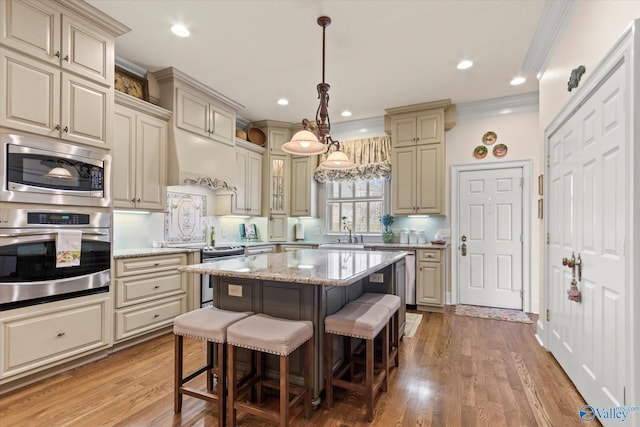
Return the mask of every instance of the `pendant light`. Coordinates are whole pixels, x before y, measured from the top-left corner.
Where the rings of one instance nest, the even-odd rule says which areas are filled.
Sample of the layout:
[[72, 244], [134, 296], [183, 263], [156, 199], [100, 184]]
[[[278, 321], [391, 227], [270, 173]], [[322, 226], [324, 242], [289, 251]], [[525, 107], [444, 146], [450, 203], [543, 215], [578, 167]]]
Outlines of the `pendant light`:
[[329, 151], [331, 147], [335, 147], [334, 151], [330, 154], [326, 161], [322, 162], [320, 166], [326, 169], [349, 169], [355, 166], [341, 150], [339, 141], [334, 141], [330, 135], [330, 121], [328, 113], [328, 106], [330, 85], [325, 82], [325, 35], [326, 29], [331, 23], [331, 19], [326, 16], [322, 16], [317, 19], [317, 23], [323, 28], [322, 57], [322, 82], [317, 85], [318, 96], [320, 103], [316, 113], [315, 124], [317, 127], [314, 128], [309, 120], [305, 119], [302, 122], [304, 130], [298, 132], [293, 136], [291, 140], [282, 146], [282, 150], [288, 153], [296, 155], [318, 155]]

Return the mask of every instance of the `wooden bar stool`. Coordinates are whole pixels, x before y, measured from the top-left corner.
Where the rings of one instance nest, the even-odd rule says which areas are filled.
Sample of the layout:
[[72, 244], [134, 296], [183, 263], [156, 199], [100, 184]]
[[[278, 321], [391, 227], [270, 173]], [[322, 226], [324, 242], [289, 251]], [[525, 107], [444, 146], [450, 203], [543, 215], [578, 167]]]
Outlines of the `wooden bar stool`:
[[[380, 390], [386, 390], [389, 373], [389, 334], [388, 321], [390, 313], [386, 307], [376, 304], [365, 304], [352, 302], [346, 305], [339, 311], [325, 318], [325, 379], [326, 385], [325, 389], [327, 408], [331, 409], [333, 401], [333, 385], [365, 394], [367, 408], [367, 421], [371, 422], [373, 418], [374, 399]], [[353, 376], [348, 380], [344, 379], [345, 374], [353, 372], [355, 362], [351, 353], [351, 341], [355, 338], [366, 340], [365, 376], [364, 383], [354, 381]], [[333, 368], [333, 341], [334, 335], [346, 336], [349, 341], [345, 362], [334, 375]], [[382, 334], [382, 366], [375, 375], [374, 343], [377, 335]]]
[[397, 295], [377, 293], [365, 293], [352, 302], [367, 304], [379, 304], [387, 308], [390, 313], [389, 319], [390, 335], [390, 350], [389, 357], [391, 366], [399, 367], [399, 342], [401, 334], [400, 329], [400, 325], [401, 323], [399, 317], [401, 302], [401, 298]]
[[[226, 421], [226, 340], [228, 326], [242, 319], [249, 317], [253, 313], [228, 311], [215, 308], [202, 308], [178, 316], [174, 319], [173, 332], [175, 336], [175, 362], [174, 413], [180, 413], [182, 408], [182, 396], [187, 395], [211, 402], [218, 401], [218, 425], [224, 426]], [[183, 342], [184, 336], [207, 341], [207, 351], [206, 362], [203, 366], [184, 376], [183, 369]], [[207, 379], [207, 392], [201, 391], [184, 385], [205, 372]], [[216, 360], [214, 364], [214, 346], [217, 351]], [[214, 391], [214, 375], [218, 376]]]
[[[313, 333], [313, 324], [309, 321], [298, 321], [281, 319], [262, 314], [256, 314], [231, 325], [227, 330], [228, 354], [228, 418], [230, 426], [236, 426], [236, 410], [241, 410], [263, 418], [279, 422], [280, 426], [288, 426], [290, 409], [303, 402], [305, 418], [310, 418], [311, 414], [312, 349], [311, 340]], [[251, 350], [253, 356], [257, 356], [257, 371], [255, 377], [239, 389], [236, 373], [236, 355], [239, 347]], [[279, 410], [272, 410], [239, 400], [254, 386], [257, 386], [258, 403], [262, 403], [262, 387], [279, 390]], [[289, 357], [292, 352], [304, 344], [304, 386], [290, 386], [289, 381]], [[269, 380], [265, 375], [265, 364], [263, 360], [266, 353], [279, 356], [279, 381]], [[289, 393], [296, 395], [289, 401]]]

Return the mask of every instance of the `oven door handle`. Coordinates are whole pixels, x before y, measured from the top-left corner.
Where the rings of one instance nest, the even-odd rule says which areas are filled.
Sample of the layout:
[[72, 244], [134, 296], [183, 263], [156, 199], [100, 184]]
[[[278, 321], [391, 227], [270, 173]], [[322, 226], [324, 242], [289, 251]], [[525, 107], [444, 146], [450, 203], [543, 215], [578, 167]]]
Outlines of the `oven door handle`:
[[[57, 232], [55, 231], [46, 232], [38, 231], [34, 231], [30, 232], [6, 233], [0, 234], [0, 237], [14, 237], [35, 236], [42, 236], [54, 234]], [[108, 236], [110, 234], [107, 232], [84, 232], [83, 230], [82, 235]]]

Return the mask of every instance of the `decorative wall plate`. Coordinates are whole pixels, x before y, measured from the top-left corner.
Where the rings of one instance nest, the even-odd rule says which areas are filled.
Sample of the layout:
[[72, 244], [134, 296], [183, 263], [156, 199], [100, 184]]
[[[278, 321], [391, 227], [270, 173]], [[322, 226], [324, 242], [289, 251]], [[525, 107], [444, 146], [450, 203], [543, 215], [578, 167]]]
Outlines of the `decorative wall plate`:
[[493, 152], [494, 156], [498, 157], [502, 157], [506, 155], [508, 150], [507, 146], [504, 144], [498, 144], [493, 148]]
[[476, 146], [473, 152], [474, 157], [481, 159], [485, 157], [487, 155], [488, 151], [487, 147], [479, 145], [480, 146]]
[[494, 131], [489, 131], [484, 134], [482, 138], [482, 142], [488, 145], [491, 145], [497, 141], [497, 135]]

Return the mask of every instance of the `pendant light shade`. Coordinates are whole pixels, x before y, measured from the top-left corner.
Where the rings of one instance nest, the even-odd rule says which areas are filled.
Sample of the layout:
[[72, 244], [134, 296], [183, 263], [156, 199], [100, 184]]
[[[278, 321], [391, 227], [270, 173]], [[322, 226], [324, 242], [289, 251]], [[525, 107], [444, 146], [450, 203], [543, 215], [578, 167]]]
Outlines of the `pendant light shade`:
[[324, 162], [320, 163], [320, 167], [325, 169], [344, 170], [354, 168], [355, 164], [349, 160], [349, 158], [341, 151], [336, 150], [331, 153]]
[[328, 147], [319, 141], [315, 134], [307, 130], [301, 130], [295, 134], [290, 141], [282, 145], [282, 150], [287, 153], [297, 155], [318, 155], [326, 152]]

